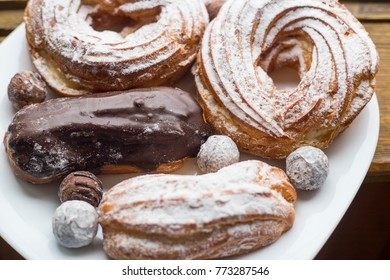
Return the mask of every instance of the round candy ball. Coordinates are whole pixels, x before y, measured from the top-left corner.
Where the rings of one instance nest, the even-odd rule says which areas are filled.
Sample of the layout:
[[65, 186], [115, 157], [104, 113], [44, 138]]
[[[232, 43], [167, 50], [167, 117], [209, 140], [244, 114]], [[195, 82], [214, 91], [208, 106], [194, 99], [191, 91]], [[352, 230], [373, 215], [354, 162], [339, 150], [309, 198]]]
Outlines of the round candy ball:
[[47, 93], [47, 88], [46, 84], [41, 77], [37, 72], [28, 71], [24, 71], [16, 74], [11, 80], [8, 86], [8, 97], [14, 107], [18, 110], [24, 107], [24, 106], [36, 103], [40, 103], [44, 101], [46, 97]]
[[58, 193], [59, 198], [62, 203], [69, 200], [81, 200], [87, 202], [96, 208], [99, 205], [103, 195], [103, 184], [95, 175], [90, 172], [86, 171], [75, 171], [64, 178], [60, 185]]
[[238, 162], [240, 154], [237, 146], [232, 139], [227, 136], [219, 135], [214, 135], [209, 137], [207, 141], [202, 145], [198, 154], [197, 162], [198, 166], [201, 171], [206, 173], [215, 172], [222, 168]]
[[298, 149], [293, 152], [287, 157], [286, 164], [286, 172], [292, 183], [295, 188], [302, 190], [312, 190], [319, 189], [324, 183], [329, 173], [329, 164], [328, 159], [324, 152], [317, 148], [309, 146], [305, 146]]
[[55, 212], [52, 221], [53, 232], [56, 239], [63, 246], [69, 248], [79, 248], [90, 244], [96, 236], [98, 228], [98, 215], [94, 207], [88, 203], [83, 201], [74, 200], [65, 202], [58, 207]]

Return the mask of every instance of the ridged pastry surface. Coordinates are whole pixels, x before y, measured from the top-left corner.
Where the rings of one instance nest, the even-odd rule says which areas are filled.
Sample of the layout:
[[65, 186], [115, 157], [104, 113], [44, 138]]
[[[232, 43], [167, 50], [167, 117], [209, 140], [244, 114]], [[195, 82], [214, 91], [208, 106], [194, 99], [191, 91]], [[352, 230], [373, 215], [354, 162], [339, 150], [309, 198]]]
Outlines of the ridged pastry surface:
[[[229, 135], [237, 142], [241, 149], [257, 155], [274, 158], [286, 157], [291, 151], [303, 145], [310, 145], [325, 149], [340, 132], [348, 126], [370, 100], [374, 92], [375, 76], [378, 66], [378, 55], [373, 43], [362, 26], [343, 5], [331, 0], [268, 0], [260, 1], [254, 0], [234, 1], [230, 0], [224, 5], [217, 18], [207, 27], [198, 59], [197, 84], [199, 100], [204, 108], [207, 120], [211, 123], [217, 132]], [[268, 75], [270, 71], [285, 66], [294, 68], [298, 71], [301, 81], [294, 90], [278, 90]]]
[[271, 243], [278, 239], [282, 233], [293, 225], [295, 214], [294, 206], [297, 194], [283, 171], [259, 161], [245, 161], [226, 167], [215, 173], [197, 176], [175, 175], [148, 175], [130, 179], [118, 184], [105, 193], [99, 208], [99, 221], [103, 227], [105, 251], [112, 257], [118, 259], [195, 259], [216, 258], [249, 252]]
[[154, 1], [142, 0], [135, 1], [111, 0], [106, 1], [88, 0], [66, 0], [62, 1], [40, 0], [30, 0], [25, 13], [26, 30], [29, 47], [33, 63], [52, 89], [63, 95], [81, 95], [90, 92], [121, 90], [137, 87], [143, 87], [172, 84], [190, 67], [195, 58], [200, 40], [208, 21], [208, 15], [202, 0], [158, 0]]

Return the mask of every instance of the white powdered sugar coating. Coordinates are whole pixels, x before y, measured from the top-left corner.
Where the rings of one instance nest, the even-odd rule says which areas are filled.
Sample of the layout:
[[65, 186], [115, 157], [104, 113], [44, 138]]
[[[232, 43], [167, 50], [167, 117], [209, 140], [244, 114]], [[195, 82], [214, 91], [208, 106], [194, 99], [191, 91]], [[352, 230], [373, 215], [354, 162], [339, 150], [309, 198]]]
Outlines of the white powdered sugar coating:
[[206, 173], [215, 172], [222, 168], [238, 162], [239, 161], [240, 153], [237, 146], [231, 138], [227, 136], [221, 135], [211, 135], [207, 140], [200, 148], [197, 158], [197, 163], [200, 170]]
[[65, 173], [69, 164], [69, 160], [67, 159], [66, 154], [61, 148], [53, 144], [52, 147], [45, 149], [39, 143], [34, 143], [33, 149], [31, 155], [28, 166], [27, 171], [33, 174], [37, 174], [41, 173], [45, 169], [51, 169], [53, 174], [56, 174], [56, 172]]
[[78, 200], [71, 200], [63, 203], [56, 210], [52, 220], [53, 233], [59, 243], [63, 246], [69, 248], [77, 248], [89, 245], [96, 236], [98, 227], [98, 214], [93, 206], [86, 202]]
[[286, 160], [286, 172], [290, 179], [294, 187], [301, 190], [312, 190], [319, 189], [324, 183], [329, 173], [329, 164], [327, 156], [319, 149], [310, 146], [306, 146], [298, 149], [289, 155]]
[[[127, 180], [113, 187], [105, 194], [99, 209], [100, 222], [104, 221], [104, 225], [108, 226], [112, 223], [119, 223], [128, 230], [143, 230], [148, 227], [148, 234], [168, 234], [174, 236], [179, 236], [193, 232], [211, 232], [219, 220], [222, 225], [225, 219], [230, 219], [229, 222], [245, 222], [249, 215], [251, 220], [263, 220], [264, 216], [286, 219], [294, 212], [294, 205], [286, 200], [275, 188], [284, 188], [289, 185], [287, 175], [275, 176], [276, 169], [260, 161], [245, 161], [223, 168], [219, 172], [196, 176], [170, 175], [146, 175]], [[236, 230], [244, 231], [245, 227]], [[235, 234], [235, 229], [230, 234]], [[277, 170], [283, 174], [285, 172]]]
[[[65, 77], [72, 87], [90, 88], [94, 82], [85, 73], [100, 76], [91, 78], [97, 80], [103, 77], [107, 80], [105, 86], [114, 90], [127, 87], [126, 75], [135, 75], [132, 79], [144, 81], [154, 79], [153, 70], [160, 67], [170, 58], [174, 64], [166, 68], [166, 75], [170, 76], [180, 69], [192, 63], [196, 49], [194, 40], [199, 40], [208, 21], [207, 12], [201, 0], [167, 0], [151, 1], [147, 0], [127, 1], [84, 1], [88, 3], [97, 3], [89, 6], [80, 0], [52, 1], [37, 0], [29, 5], [29, 10], [38, 9], [34, 12], [30, 11], [30, 18], [27, 22], [27, 30], [33, 38], [33, 48], [44, 50], [34, 55], [34, 62], [43, 76], [47, 78], [49, 73]], [[109, 30], [96, 30], [91, 26], [92, 16], [97, 13], [107, 13], [113, 16], [126, 16], [130, 19], [134, 19], [136, 26], [125, 26], [121, 33]], [[154, 15], [155, 19], [150, 22], [142, 22], [145, 13]]]
[[199, 259], [224, 257], [249, 252], [267, 245], [275, 241], [292, 226], [295, 218], [295, 210], [296, 192], [289, 182], [287, 175], [280, 169], [268, 165], [260, 161], [246, 161], [237, 163], [221, 169], [216, 173], [196, 176], [190, 175], [149, 175], [137, 177], [121, 182], [105, 193], [99, 208], [99, 221], [103, 228], [103, 246], [107, 254], [116, 259]]
[[[338, 126], [349, 124], [370, 99], [373, 93], [373, 82], [378, 66], [378, 55], [373, 43], [362, 26], [348, 11], [344, 6], [332, 0], [274, 0], [260, 1], [254, 0], [238, 1], [230, 0], [222, 8], [218, 16], [207, 28], [202, 44], [200, 60], [202, 64], [201, 75], [207, 75], [207, 84], [197, 77], [197, 85], [200, 92], [216, 92], [213, 96], [224, 109], [245, 125], [275, 137], [282, 137], [294, 138], [294, 127], [306, 119], [307, 124], [316, 129], [325, 131], [336, 130]], [[287, 91], [278, 91], [267, 76], [268, 66], [272, 64], [279, 66], [288, 65], [297, 61], [301, 81], [295, 90]], [[303, 53], [310, 53], [311, 48], [311, 62], [307, 65]], [[210, 104], [214, 101], [207, 100]]]

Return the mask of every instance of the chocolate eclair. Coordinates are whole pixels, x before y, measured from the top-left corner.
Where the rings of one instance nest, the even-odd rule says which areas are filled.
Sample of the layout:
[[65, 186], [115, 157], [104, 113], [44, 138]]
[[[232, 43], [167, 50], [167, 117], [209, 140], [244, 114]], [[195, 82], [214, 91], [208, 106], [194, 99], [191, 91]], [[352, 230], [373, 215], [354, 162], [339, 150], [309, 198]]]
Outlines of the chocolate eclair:
[[180, 168], [187, 157], [196, 157], [200, 147], [210, 134], [210, 129], [204, 121], [201, 108], [191, 94], [178, 89], [163, 87], [97, 94], [75, 98], [59, 98], [28, 106], [16, 113], [4, 137], [4, 144], [14, 173], [27, 181], [38, 184], [54, 181], [76, 170], [85, 170], [96, 173], [170, 172]]

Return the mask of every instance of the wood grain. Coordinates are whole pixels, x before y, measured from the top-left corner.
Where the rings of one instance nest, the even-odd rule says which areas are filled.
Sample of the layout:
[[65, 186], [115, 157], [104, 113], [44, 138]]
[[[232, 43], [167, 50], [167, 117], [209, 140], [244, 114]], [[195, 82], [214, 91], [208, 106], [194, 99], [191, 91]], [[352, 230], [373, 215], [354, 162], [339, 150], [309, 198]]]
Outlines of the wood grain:
[[348, 3], [347, 6], [351, 11], [364, 25], [376, 45], [380, 58], [380, 63], [379, 72], [377, 76], [377, 94], [380, 110], [380, 132], [377, 149], [373, 160], [369, 170], [367, 181], [390, 181], [390, 95], [390, 3], [372, 3], [368, 4], [354, 3]]
[[[351, 11], [351, 13], [355, 15], [359, 20], [364, 21], [370, 20], [374, 21], [385, 20], [390, 20], [390, 7], [389, 3], [368, 3], [363, 5], [360, 3], [344, 3], [347, 8]], [[342, 2], [346, 2], [344, 1], [339, 1]]]
[[24, 9], [28, 1], [26, 0], [0, 0], [0, 42], [2, 42], [8, 34], [10, 34], [17, 26], [23, 22]]
[[377, 89], [376, 89], [380, 110], [380, 134], [377, 149], [369, 171], [369, 175], [378, 178], [390, 180], [390, 111], [390, 22], [388, 23], [364, 23], [365, 27], [376, 45], [380, 58], [380, 65], [377, 77]]
[[19, 24], [23, 22], [23, 9], [18, 9], [16, 10], [0, 10], [0, 36], [4, 36], [7, 35], [15, 29]]
[[27, 2], [27, 0], [0, 0], [0, 9], [23, 9], [25, 6]]

